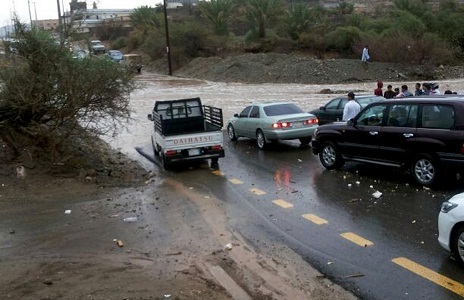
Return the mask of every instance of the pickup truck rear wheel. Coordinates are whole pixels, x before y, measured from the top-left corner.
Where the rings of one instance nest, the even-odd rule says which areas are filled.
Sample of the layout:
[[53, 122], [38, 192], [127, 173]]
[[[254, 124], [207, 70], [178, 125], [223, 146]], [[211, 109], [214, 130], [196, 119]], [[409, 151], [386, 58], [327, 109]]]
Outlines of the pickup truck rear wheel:
[[229, 139], [232, 141], [237, 141], [238, 137], [236, 135], [233, 125], [229, 124], [227, 128], [228, 134]]
[[161, 159], [161, 161], [162, 165], [165, 170], [169, 170], [170, 168], [170, 163], [169, 165], [166, 161], [165, 155], [164, 153], [160, 155]]
[[329, 170], [334, 169], [338, 169], [342, 167], [344, 163], [343, 158], [342, 158], [337, 146], [335, 143], [329, 141], [325, 141], [321, 146], [319, 153], [319, 157], [322, 164], [325, 168]]
[[153, 136], [151, 138], [152, 146], [154, 153], [155, 156], [159, 156], [159, 152], [157, 148], [157, 146], [154, 141]]
[[264, 150], [267, 146], [266, 139], [264, 133], [263, 134], [262, 130], [258, 130], [257, 133], [257, 145], [260, 150]]

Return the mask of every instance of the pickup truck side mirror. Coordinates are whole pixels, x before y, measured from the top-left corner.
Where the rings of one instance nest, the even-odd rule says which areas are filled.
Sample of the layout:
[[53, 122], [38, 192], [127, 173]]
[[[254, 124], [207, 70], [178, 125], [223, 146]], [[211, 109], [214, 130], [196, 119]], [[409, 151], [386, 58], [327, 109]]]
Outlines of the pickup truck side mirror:
[[351, 126], [357, 125], [356, 124], [355, 120], [356, 119], [352, 118], [348, 120], [347, 124]]
[[148, 114], [147, 118], [148, 118], [149, 121], [153, 121], [152, 114]]
[[239, 114], [233, 114], [235, 115], [233, 116], [238, 118], [239, 116]]
[[325, 111], [326, 110], [325, 106], [321, 106], [320, 109], [321, 110]]

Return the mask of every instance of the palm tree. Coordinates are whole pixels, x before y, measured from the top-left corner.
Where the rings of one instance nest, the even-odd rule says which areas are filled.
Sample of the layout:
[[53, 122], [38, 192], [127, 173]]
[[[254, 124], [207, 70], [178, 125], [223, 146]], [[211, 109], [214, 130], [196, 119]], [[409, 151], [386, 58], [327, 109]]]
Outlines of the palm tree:
[[283, 0], [240, 0], [247, 18], [250, 23], [257, 29], [259, 38], [265, 38], [265, 30], [267, 26], [278, 19], [282, 15], [284, 11], [285, 4]]
[[148, 32], [160, 26], [159, 22], [156, 16], [156, 8], [149, 6], [142, 6], [133, 10], [133, 11], [130, 15], [130, 22], [133, 27], [137, 30], [141, 31], [145, 37]]
[[286, 20], [287, 26], [287, 30], [292, 39], [296, 40], [301, 33], [308, 31], [311, 25], [311, 10], [306, 4], [298, 3], [292, 6], [288, 12]]
[[214, 33], [218, 35], [228, 35], [228, 23], [232, 13], [234, 7], [233, 0], [212, 0], [210, 1], [201, 1], [198, 3], [198, 7], [203, 17], [205, 17], [213, 26]]

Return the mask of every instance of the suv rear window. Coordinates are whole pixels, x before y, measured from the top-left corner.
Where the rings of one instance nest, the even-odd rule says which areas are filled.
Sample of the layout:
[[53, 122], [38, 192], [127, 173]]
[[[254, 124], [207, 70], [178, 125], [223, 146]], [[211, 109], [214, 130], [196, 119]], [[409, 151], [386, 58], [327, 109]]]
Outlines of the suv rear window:
[[422, 127], [425, 128], [448, 129], [452, 128], [454, 126], [455, 114], [453, 107], [448, 105], [424, 105], [422, 109]]

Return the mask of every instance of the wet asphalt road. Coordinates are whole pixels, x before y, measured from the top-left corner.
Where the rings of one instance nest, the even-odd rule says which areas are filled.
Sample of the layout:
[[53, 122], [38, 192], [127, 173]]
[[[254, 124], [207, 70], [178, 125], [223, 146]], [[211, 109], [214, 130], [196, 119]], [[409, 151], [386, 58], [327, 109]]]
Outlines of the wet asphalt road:
[[[180, 167], [170, 171], [161, 171], [162, 176], [172, 177], [187, 186], [210, 193], [223, 201], [229, 213], [229, 224], [258, 249], [270, 245], [262, 240], [274, 240], [287, 245], [330, 278], [364, 299], [460, 299], [462, 295], [444, 288], [392, 261], [412, 261], [429, 270], [436, 272], [460, 283], [464, 283], [464, 271], [455, 264], [437, 242], [437, 218], [441, 203], [451, 195], [460, 191], [461, 182], [452, 183], [440, 190], [427, 190], [414, 185], [408, 175], [392, 169], [356, 164], [348, 164], [340, 171], [326, 171], [309, 147], [300, 147], [296, 141], [283, 142], [267, 151], [259, 151], [251, 140], [241, 139], [237, 142], [226, 141], [226, 158], [220, 159], [218, 169], [209, 168], [208, 162]], [[365, 240], [350, 240], [343, 237], [347, 232]], [[139, 149], [150, 157], [149, 144]], [[383, 195], [377, 199], [371, 195], [378, 190]], [[319, 225], [312, 221], [320, 221], [317, 217], [327, 222]]]
[[[338, 171], [326, 171], [309, 147], [300, 147], [298, 142], [283, 142], [265, 151], [259, 151], [253, 142], [244, 138], [231, 143], [224, 135], [226, 157], [219, 160], [219, 170], [212, 170], [206, 163], [183, 167], [169, 171], [160, 171], [160, 175], [174, 178], [186, 186], [192, 186], [210, 193], [220, 199], [228, 213], [229, 224], [257, 248], [270, 246], [262, 242], [263, 237], [283, 243], [298, 253], [330, 278], [364, 299], [460, 299], [464, 294], [462, 287], [445, 288], [433, 281], [436, 272], [457, 283], [464, 284], [464, 271], [455, 264], [437, 242], [437, 218], [441, 203], [454, 194], [464, 190], [464, 183], [457, 181], [437, 190], [424, 189], [413, 184], [408, 175], [397, 170], [350, 163]], [[159, 166], [135, 153], [134, 146], [149, 159], [153, 156], [150, 143], [151, 124], [145, 123], [146, 115], [156, 99], [175, 99], [194, 94], [206, 99], [207, 104], [233, 108], [225, 110], [225, 116], [230, 115], [249, 100], [241, 100], [243, 104], [224, 100], [235, 97], [229, 93], [245, 93], [257, 89], [241, 85], [232, 87], [226, 84], [173, 82], [162, 80], [155, 82], [144, 76], [148, 87], [134, 97], [135, 110], [140, 120], [113, 144], [138, 159], [148, 168], [159, 170]], [[291, 94], [297, 103], [300, 96], [315, 99], [317, 95], [308, 95], [298, 86], [288, 86], [280, 95]], [[377, 199], [371, 195], [379, 190], [383, 195]], [[278, 89], [268, 91], [274, 96], [279, 93]], [[321, 102], [313, 102], [312, 107], [317, 106]]]

